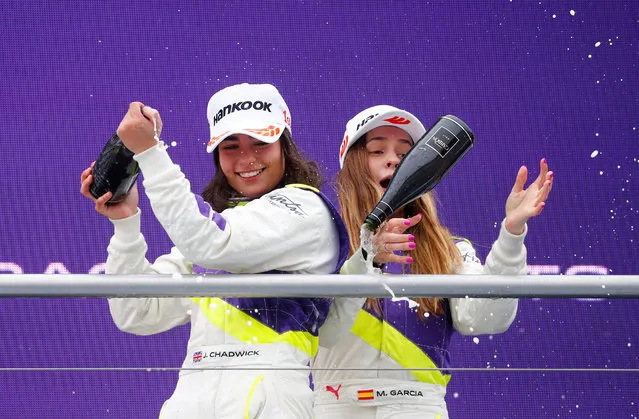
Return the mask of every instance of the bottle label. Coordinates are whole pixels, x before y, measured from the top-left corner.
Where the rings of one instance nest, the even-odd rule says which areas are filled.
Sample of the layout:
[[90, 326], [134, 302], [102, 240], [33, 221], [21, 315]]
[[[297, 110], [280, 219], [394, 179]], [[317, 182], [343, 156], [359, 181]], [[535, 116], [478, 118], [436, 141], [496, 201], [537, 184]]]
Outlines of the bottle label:
[[459, 140], [451, 131], [444, 127], [441, 127], [427, 140], [426, 144], [430, 147], [437, 152], [440, 157], [445, 157], [448, 152], [456, 145]]

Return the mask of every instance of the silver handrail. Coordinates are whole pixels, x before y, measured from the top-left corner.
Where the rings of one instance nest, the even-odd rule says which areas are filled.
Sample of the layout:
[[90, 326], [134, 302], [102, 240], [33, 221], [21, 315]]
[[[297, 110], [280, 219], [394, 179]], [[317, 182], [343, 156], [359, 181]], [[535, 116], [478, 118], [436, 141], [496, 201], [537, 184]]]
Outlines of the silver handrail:
[[0, 274], [0, 297], [189, 297], [194, 296], [255, 297], [399, 297], [420, 297], [435, 296], [452, 298], [503, 297], [545, 298], [550, 297], [577, 298], [639, 298], [639, 275], [530, 275], [526, 276], [492, 275], [365, 275], [274, 274], [180, 275], [107, 275], [85, 274]]

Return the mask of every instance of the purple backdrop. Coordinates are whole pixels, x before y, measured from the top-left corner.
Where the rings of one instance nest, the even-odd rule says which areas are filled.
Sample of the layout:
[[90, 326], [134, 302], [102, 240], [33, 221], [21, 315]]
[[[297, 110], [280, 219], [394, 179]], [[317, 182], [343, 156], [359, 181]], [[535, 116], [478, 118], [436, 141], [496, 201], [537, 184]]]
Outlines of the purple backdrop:
[[[165, 124], [163, 137], [197, 192], [212, 176], [211, 156], [204, 152], [209, 133], [205, 113], [207, 100], [216, 90], [240, 82], [268, 82], [277, 85], [291, 108], [294, 138], [323, 168], [328, 181], [338, 169], [337, 153], [346, 120], [362, 109], [380, 103], [402, 107], [418, 115], [427, 126], [449, 112], [463, 118], [475, 132], [476, 146], [437, 188], [445, 223], [456, 233], [473, 240], [483, 260], [496, 236], [504, 204], [519, 165], [527, 164], [536, 175], [539, 158], [546, 157], [556, 174], [554, 189], [543, 215], [531, 222], [527, 243], [532, 274], [639, 274], [637, 215], [639, 60], [639, 3], [635, 0], [549, 2], [504, 0], [481, 3], [440, 1], [339, 2], [318, 0], [251, 3], [229, 1], [176, 3], [161, 2], [3, 2], [0, 24], [0, 201], [0, 272], [49, 273], [99, 273], [111, 232], [110, 224], [78, 193], [80, 172], [94, 160], [132, 101], [138, 99], [160, 110]], [[7, 368], [178, 367], [184, 354], [188, 327], [149, 337], [130, 336], [115, 329], [103, 299], [1, 299], [0, 308], [0, 418], [153, 418], [172, 391], [178, 372], [85, 371], [27, 372]], [[455, 338], [452, 350], [455, 367], [605, 368], [639, 368], [639, 307], [635, 300], [527, 300], [522, 300], [517, 321], [505, 335]], [[639, 375], [631, 372], [508, 372], [472, 371], [455, 373], [449, 387], [449, 408], [453, 418], [639, 417]], [[151, 260], [169, 250], [170, 243], [142, 197], [143, 225]], [[324, 190], [334, 198], [329, 183]]]

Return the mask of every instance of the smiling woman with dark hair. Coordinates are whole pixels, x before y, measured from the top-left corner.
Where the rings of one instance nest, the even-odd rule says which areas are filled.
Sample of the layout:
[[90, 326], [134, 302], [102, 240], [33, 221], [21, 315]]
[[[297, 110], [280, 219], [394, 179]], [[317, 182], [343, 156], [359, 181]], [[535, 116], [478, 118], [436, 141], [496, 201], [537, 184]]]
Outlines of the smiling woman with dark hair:
[[[204, 198], [194, 195], [178, 166], [174, 165], [162, 143], [155, 140], [152, 120], [160, 121], [158, 112], [137, 102], [132, 103], [118, 130], [124, 144], [133, 151], [145, 178], [144, 185], [155, 215], [175, 245], [170, 254], [159, 257], [152, 265], [145, 258], [147, 247], [141, 232], [137, 187], [133, 188], [124, 201], [107, 207], [110, 192], [96, 199], [87, 191], [92, 181], [91, 168], [83, 171], [81, 193], [95, 201], [96, 211], [111, 218], [115, 231], [108, 248], [107, 274], [171, 273], [175, 274], [262, 273], [337, 273], [349, 249], [345, 229], [335, 208], [318, 190], [320, 178], [316, 163], [304, 160], [292, 141], [290, 111], [275, 86], [242, 84], [229, 87], [216, 93], [209, 102], [207, 113], [211, 130], [207, 151], [214, 154], [215, 176], [204, 191]], [[331, 301], [324, 298], [142, 298], [108, 300], [112, 316], [120, 330], [141, 335], [158, 333], [190, 321], [191, 331], [182, 370], [174, 393], [161, 410], [162, 419], [185, 418], [312, 418], [312, 393], [309, 387], [308, 361], [317, 353], [318, 330], [325, 320]], [[214, 275], [203, 280], [215, 281]]]
[[[303, 184], [318, 188], [321, 186], [321, 176], [316, 162], [305, 159], [293, 141], [289, 130], [285, 128], [279, 140], [283, 157], [283, 173], [277, 186], [282, 187], [288, 184]], [[202, 194], [203, 199], [210, 203], [214, 210], [218, 211], [222, 211], [228, 207], [229, 203], [240, 202], [244, 201], [248, 198], [240, 193], [230, 185], [227, 177], [221, 167], [219, 151], [216, 148], [213, 153], [216, 172], [214, 177], [205, 188]], [[237, 145], [239, 139], [236, 135], [225, 139], [228, 144], [221, 148], [226, 152]]]

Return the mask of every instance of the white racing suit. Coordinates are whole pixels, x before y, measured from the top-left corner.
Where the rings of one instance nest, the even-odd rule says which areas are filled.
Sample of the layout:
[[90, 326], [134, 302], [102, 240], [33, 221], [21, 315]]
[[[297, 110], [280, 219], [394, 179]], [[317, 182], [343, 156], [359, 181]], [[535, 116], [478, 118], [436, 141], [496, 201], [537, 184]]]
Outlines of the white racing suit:
[[[317, 352], [319, 328], [325, 320], [330, 304], [329, 298], [113, 298], [108, 300], [112, 318], [121, 330], [140, 335], [159, 333], [190, 321], [191, 329], [183, 366], [193, 370], [182, 370], [173, 395], [165, 403], [160, 413], [161, 419], [188, 418], [312, 418], [313, 395], [309, 385], [308, 362]], [[277, 189], [244, 205], [217, 213], [199, 197], [192, 194], [188, 182], [161, 144], [135, 156], [145, 177], [144, 186], [156, 216], [175, 245], [170, 254], [161, 256], [151, 265], [146, 259], [147, 244], [140, 230], [140, 212], [129, 218], [113, 221], [115, 231], [109, 245], [106, 272], [110, 274], [173, 273], [176, 281], [180, 281], [180, 274], [202, 273], [204, 281], [215, 281], [215, 276], [207, 273], [336, 273], [348, 254], [347, 234], [335, 209], [320, 193], [302, 185]]]
[[[312, 364], [315, 395], [315, 419], [369, 419], [409, 418], [432, 419], [448, 419], [445, 400], [446, 386], [451, 376], [447, 370], [450, 366], [449, 342], [454, 330], [466, 335], [493, 334], [506, 331], [516, 316], [518, 299], [455, 298], [444, 301], [444, 314], [438, 316], [432, 315], [419, 319], [415, 308], [410, 308], [409, 301], [382, 299], [382, 314], [362, 308], [365, 298], [339, 298], [334, 300], [328, 317], [320, 331], [320, 349]], [[526, 232], [518, 237], [508, 233], [502, 224], [500, 234], [487, 258], [486, 265], [482, 267], [471, 244], [465, 240], [456, 243], [463, 260], [462, 274], [493, 274], [526, 275], [526, 250], [523, 243]], [[360, 249], [343, 265], [342, 272], [348, 274], [368, 273]], [[437, 368], [441, 370], [412, 370], [408, 368]], [[334, 370], [339, 368], [359, 370]]]

